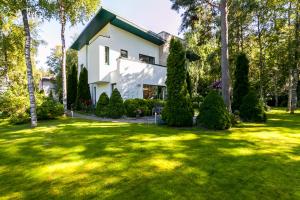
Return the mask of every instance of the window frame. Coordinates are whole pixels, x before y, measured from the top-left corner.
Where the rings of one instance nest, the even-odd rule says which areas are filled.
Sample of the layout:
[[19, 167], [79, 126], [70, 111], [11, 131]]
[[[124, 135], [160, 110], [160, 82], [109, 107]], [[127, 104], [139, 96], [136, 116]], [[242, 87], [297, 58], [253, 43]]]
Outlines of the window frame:
[[110, 64], [110, 48], [107, 46], [105, 46], [105, 64], [108, 65]]
[[[150, 64], [155, 64], [155, 57], [142, 54], [139, 54], [139, 60], [142, 62]], [[147, 58], [148, 60], [148, 62], [144, 60], [143, 61], [141, 57]]]
[[[120, 57], [123, 58], [128, 58], [128, 51], [123, 49], [120, 49]], [[126, 56], [123, 56], [122, 53], [123, 52], [127, 53], [126, 54]]]

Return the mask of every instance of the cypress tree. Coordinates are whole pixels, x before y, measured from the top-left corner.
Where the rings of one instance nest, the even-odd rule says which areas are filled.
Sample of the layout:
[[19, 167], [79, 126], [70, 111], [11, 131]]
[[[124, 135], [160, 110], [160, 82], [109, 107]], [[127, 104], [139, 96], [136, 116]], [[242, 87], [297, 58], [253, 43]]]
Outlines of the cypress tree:
[[81, 110], [86, 108], [91, 105], [91, 96], [89, 87], [88, 82], [88, 72], [86, 68], [85, 67], [81, 70], [80, 74], [78, 86], [77, 92], [77, 96], [76, 101], [77, 109]]
[[105, 92], [103, 92], [100, 96], [97, 103], [96, 108], [95, 114], [100, 117], [106, 117], [108, 114], [108, 112], [109, 98]]
[[68, 75], [67, 80], [67, 103], [68, 109], [70, 109], [75, 105], [76, 101], [77, 93], [78, 82], [77, 75], [78, 77], [77, 66], [75, 65], [73, 65]]
[[163, 117], [166, 121], [169, 126], [175, 126], [179, 127], [186, 126], [191, 126], [193, 123], [193, 111], [190, 96], [187, 89], [187, 85], [186, 81], [187, 71], [185, 65], [185, 52], [184, 48], [182, 44], [179, 40], [172, 38], [170, 45], [170, 52], [167, 61], [167, 81], [166, 81], [168, 96], [166, 105], [165, 109], [163, 113]]
[[249, 72], [249, 61], [245, 53], [241, 53], [237, 56], [236, 63], [236, 67], [234, 75], [235, 75], [235, 81], [233, 91], [233, 101], [232, 105], [233, 111], [238, 110], [240, 110], [240, 107], [242, 103], [244, 97], [248, 94], [249, 90], [249, 80], [248, 76]]

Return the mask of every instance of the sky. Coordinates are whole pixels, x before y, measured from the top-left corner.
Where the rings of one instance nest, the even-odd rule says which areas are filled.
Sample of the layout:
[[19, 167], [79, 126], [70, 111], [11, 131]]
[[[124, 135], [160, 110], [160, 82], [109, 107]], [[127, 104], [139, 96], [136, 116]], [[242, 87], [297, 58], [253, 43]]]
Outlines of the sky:
[[[179, 35], [179, 28], [181, 23], [181, 19], [180, 14], [175, 11], [171, 9], [171, 4], [170, 0], [101, 0], [101, 6], [139, 26], [157, 33], [161, 31], [165, 31], [175, 35]], [[38, 50], [37, 61], [37, 66], [46, 69], [47, 67], [46, 62], [47, 58], [50, 54], [52, 48], [61, 43], [60, 36], [60, 24], [54, 20], [46, 21], [41, 24], [39, 31], [40, 39], [44, 40], [47, 43], [45, 45], [41, 45]], [[88, 22], [71, 27], [69, 24], [66, 28], [66, 44], [67, 48], [71, 45], [74, 40], [81, 32], [85, 26]]]

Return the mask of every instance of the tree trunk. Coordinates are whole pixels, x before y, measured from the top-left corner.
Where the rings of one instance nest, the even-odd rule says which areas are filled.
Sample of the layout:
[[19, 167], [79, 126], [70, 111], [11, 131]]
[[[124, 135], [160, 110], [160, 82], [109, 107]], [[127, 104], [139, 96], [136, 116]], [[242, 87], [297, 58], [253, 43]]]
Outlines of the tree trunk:
[[59, 12], [61, 27], [61, 33], [62, 51], [62, 57], [61, 61], [62, 71], [62, 81], [63, 87], [62, 85], [63, 91], [63, 100], [64, 110], [64, 114], [67, 115], [67, 92], [66, 75], [66, 57], [65, 40], [65, 26], [66, 24], [65, 9], [62, 1], [59, 1]]
[[30, 28], [29, 26], [27, 12], [26, 8], [21, 11], [23, 20], [25, 36], [25, 55], [27, 70], [27, 78], [29, 95], [30, 103], [31, 124], [31, 127], [36, 127], [37, 125], [36, 105], [35, 98], [34, 80], [33, 78], [32, 71], [31, 54], [30, 56], [31, 46]]
[[289, 71], [289, 77], [288, 82], [289, 80], [289, 87], [288, 85], [289, 90], [288, 91], [288, 109], [287, 107], [288, 112], [291, 112], [292, 110], [292, 89], [293, 75], [293, 71], [291, 68]]
[[229, 64], [229, 60], [228, 41], [228, 11], [227, 0], [221, 0], [220, 4], [221, 20], [221, 41], [222, 47], [221, 54], [221, 58], [222, 78], [222, 94], [225, 104], [226, 105], [229, 112], [231, 112], [231, 101], [230, 96], [231, 98], [230, 89], [230, 81]]
[[257, 21], [258, 35], [259, 51], [259, 74], [260, 90], [260, 98], [263, 99], [264, 95], [263, 88], [263, 84], [262, 80], [263, 76], [263, 55], [261, 34], [261, 24], [260, 19], [261, 21], [260, 16], [261, 16], [259, 12], [257, 15]]

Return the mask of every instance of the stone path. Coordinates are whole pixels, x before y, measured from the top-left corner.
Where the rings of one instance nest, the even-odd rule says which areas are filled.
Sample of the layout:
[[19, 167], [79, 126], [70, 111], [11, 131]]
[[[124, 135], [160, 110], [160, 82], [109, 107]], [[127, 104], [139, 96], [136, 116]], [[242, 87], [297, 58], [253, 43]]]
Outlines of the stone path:
[[[94, 115], [87, 115], [74, 112], [73, 115], [74, 118], [78, 118], [91, 120], [107, 122], [115, 122], [132, 123], [137, 123], [150, 124], [154, 124], [155, 122], [155, 117], [153, 116], [148, 117], [134, 118], [123, 118], [119, 119], [101, 118]], [[71, 114], [70, 115], [71, 117]]]

